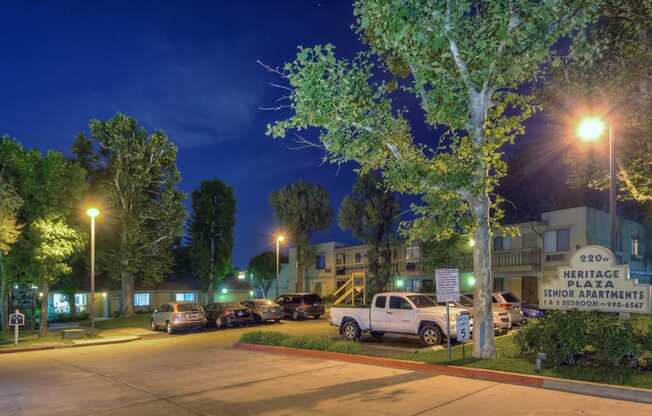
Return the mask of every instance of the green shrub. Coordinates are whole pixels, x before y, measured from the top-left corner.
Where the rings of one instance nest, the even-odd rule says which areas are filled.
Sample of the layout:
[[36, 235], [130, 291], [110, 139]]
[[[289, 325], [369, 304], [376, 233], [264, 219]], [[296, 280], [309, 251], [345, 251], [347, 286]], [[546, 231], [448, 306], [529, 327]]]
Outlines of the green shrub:
[[515, 335], [514, 341], [521, 354], [546, 353], [548, 361], [555, 365], [566, 364], [575, 364], [579, 358], [586, 365], [597, 365], [613, 367], [627, 366], [646, 351], [650, 351], [652, 331], [652, 319], [645, 316], [637, 317], [625, 322], [621, 321], [616, 314], [574, 311], [550, 311], [543, 318], [529, 322]]
[[240, 341], [244, 343], [258, 344], [267, 345], [279, 345], [289, 336], [279, 332], [265, 331], [257, 331], [255, 332], [246, 333], [241, 336]]
[[241, 342], [246, 343], [268, 345], [281, 346], [291, 348], [305, 349], [346, 353], [353, 354], [362, 354], [362, 349], [358, 343], [349, 341], [342, 341], [326, 336], [292, 336], [276, 332], [269, 332], [257, 331], [243, 334], [240, 339]]
[[350, 354], [362, 354], [362, 348], [360, 344], [356, 342], [351, 341], [347, 341], [335, 340], [337, 341], [332, 341], [327, 350], [327, 351], [332, 352], [336, 352]]

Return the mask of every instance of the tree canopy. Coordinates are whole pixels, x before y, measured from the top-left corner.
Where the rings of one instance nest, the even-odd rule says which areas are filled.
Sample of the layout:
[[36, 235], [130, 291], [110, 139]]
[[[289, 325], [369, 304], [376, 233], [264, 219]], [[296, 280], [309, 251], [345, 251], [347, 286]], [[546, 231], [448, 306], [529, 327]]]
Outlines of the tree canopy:
[[275, 281], [276, 277], [276, 253], [272, 251], [266, 251], [255, 256], [250, 260], [248, 268], [249, 273], [253, 276], [254, 284], [258, 286], [262, 289], [264, 297], [267, 297], [269, 289]]
[[104, 170], [103, 192], [107, 197], [107, 215], [115, 226], [117, 236], [114, 240], [114, 246], [100, 248], [98, 255], [104, 257], [103, 265], [121, 282], [122, 313], [127, 314], [133, 313], [133, 294], [135, 278], [150, 285], [161, 281], [170, 270], [173, 262], [171, 248], [176, 239], [182, 235], [185, 216], [185, 209], [182, 203], [184, 196], [178, 189], [180, 174], [176, 166], [177, 148], [162, 131], [149, 133], [132, 118], [119, 114], [106, 121], [94, 120], [90, 122], [91, 137], [99, 148], [98, 159]]
[[348, 230], [357, 238], [370, 246], [367, 253], [370, 277], [370, 285], [376, 291], [383, 291], [392, 276], [392, 250], [396, 242], [397, 237], [395, 231], [400, 208], [398, 200], [394, 194], [386, 189], [380, 176], [374, 172], [371, 172], [360, 176], [354, 184], [351, 193], [345, 196], [341, 204], [338, 215], [338, 223], [343, 230]]
[[[476, 283], [474, 337], [482, 341], [474, 343], [474, 356], [492, 358], [495, 354], [490, 293], [492, 289], [490, 228], [501, 215], [493, 191], [506, 170], [501, 148], [524, 132], [523, 122], [538, 108], [524, 85], [539, 78], [547, 64], [558, 64], [553, 48], [561, 38], [573, 35], [594, 17], [599, 1], [570, 2], [559, 0], [528, 1], [402, 0], [356, 0], [354, 4], [355, 30], [371, 48], [349, 59], [336, 57], [334, 45], [300, 48], [295, 60], [278, 69], [266, 67], [287, 81], [283, 95], [293, 113], [289, 117], [269, 125], [267, 133], [274, 137], [285, 137], [291, 129], [300, 131], [317, 127], [318, 140], [311, 143], [325, 151], [325, 160], [337, 163], [352, 161], [360, 163], [362, 171], [380, 169], [391, 190], [419, 195], [422, 203], [411, 206], [416, 219], [402, 228], [412, 238], [424, 241], [449, 238], [457, 232], [474, 234], [474, 268]], [[419, 103], [429, 126], [445, 129], [445, 133], [423, 142], [415, 138], [405, 109], [392, 103], [397, 91], [411, 93]]]
[[276, 217], [284, 226], [297, 248], [297, 264], [298, 268], [297, 291], [305, 291], [304, 275], [307, 266], [311, 260], [312, 256], [310, 245], [310, 238], [314, 232], [326, 229], [332, 221], [332, 211], [330, 207], [328, 194], [321, 186], [300, 180], [283, 187], [271, 193], [269, 199], [270, 204], [274, 210]]
[[209, 299], [213, 300], [213, 290], [226, 276], [231, 266], [234, 235], [236, 202], [233, 189], [220, 180], [201, 181], [200, 188], [192, 192], [192, 206], [193, 212], [190, 223], [191, 257], [192, 266], [208, 290]]

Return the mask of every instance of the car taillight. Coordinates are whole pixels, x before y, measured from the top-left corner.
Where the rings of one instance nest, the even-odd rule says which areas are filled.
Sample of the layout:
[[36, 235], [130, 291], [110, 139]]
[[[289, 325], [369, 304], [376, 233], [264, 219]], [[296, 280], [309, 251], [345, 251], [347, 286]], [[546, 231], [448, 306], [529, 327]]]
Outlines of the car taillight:
[[512, 309], [512, 305], [508, 303], [503, 303], [505, 304], [500, 304], [500, 307], [505, 310], [510, 310]]

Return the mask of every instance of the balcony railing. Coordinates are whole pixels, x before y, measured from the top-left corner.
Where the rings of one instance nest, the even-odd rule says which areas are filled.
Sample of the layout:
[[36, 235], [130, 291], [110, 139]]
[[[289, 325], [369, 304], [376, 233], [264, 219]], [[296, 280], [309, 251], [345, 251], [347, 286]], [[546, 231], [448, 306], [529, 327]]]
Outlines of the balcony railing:
[[[524, 249], [492, 252], [492, 268], [506, 268], [528, 266], [541, 266], [541, 249], [531, 248], [533, 249]], [[467, 253], [462, 256], [459, 265], [460, 269], [467, 270], [471, 270], [473, 267], [473, 257], [472, 253]]]

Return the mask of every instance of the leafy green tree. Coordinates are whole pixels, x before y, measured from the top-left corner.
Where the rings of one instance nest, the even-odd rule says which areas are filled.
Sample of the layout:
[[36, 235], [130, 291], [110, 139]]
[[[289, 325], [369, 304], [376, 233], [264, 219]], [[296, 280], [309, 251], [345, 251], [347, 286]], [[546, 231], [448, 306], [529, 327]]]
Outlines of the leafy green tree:
[[2, 176], [2, 173], [0, 169], [0, 330], [7, 330], [6, 326], [7, 318], [5, 314], [8, 309], [8, 279], [5, 271], [4, 258], [9, 252], [12, 246], [19, 238], [21, 231], [21, 226], [18, 222], [17, 218], [18, 212], [22, 204], [22, 199], [11, 186]]
[[397, 240], [396, 231], [396, 220], [399, 214], [400, 205], [395, 195], [386, 189], [380, 176], [373, 172], [360, 175], [353, 187], [352, 192], [343, 199], [338, 215], [338, 221], [341, 229], [350, 231], [357, 238], [369, 245], [367, 255], [369, 267], [371, 288], [376, 292], [384, 291], [392, 276], [392, 250]]
[[104, 167], [106, 180], [101, 184], [107, 199], [107, 208], [116, 237], [113, 241], [115, 245], [99, 247], [98, 257], [104, 257], [101, 263], [108, 273], [120, 279], [121, 289], [122, 315], [133, 314], [133, 292], [136, 278], [148, 283], [160, 282], [173, 266], [171, 248], [175, 240], [182, 235], [185, 210], [182, 203], [184, 196], [177, 188], [180, 181], [180, 174], [176, 166], [177, 148], [163, 132], [149, 133], [132, 118], [119, 114], [107, 121], [92, 120], [90, 126], [92, 139], [99, 147], [99, 162]]
[[283, 187], [271, 193], [269, 199], [270, 204], [274, 210], [276, 217], [285, 227], [297, 247], [297, 261], [298, 273], [296, 291], [305, 291], [305, 271], [313, 255], [310, 245], [310, 238], [314, 232], [324, 230], [330, 225], [332, 218], [332, 213], [327, 192], [321, 186], [300, 180]]
[[249, 262], [248, 271], [253, 276], [255, 285], [256, 285], [262, 288], [264, 297], [266, 298], [270, 287], [274, 284], [276, 277], [276, 253], [272, 251], [267, 251], [253, 257]]
[[48, 306], [49, 288], [64, 275], [73, 272], [68, 261], [73, 255], [84, 247], [85, 241], [82, 234], [68, 225], [63, 218], [55, 216], [48, 216], [38, 219], [30, 224], [29, 232], [31, 236], [30, 240], [34, 246], [34, 253], [33, 258], [39, 278], [39, 285], [42, 293], [40, 319], [39, 336], [46, 336], [48, 316]]
[[[567, 65], [558, 68], [546, 94], [551, 105], [553, 117], [561, 120], [570, 118], [571, 123], [578, 123], [577, 117], [586, 113], [605, 117], [612, 126], [616, 145], [620, 197], [632, 199], [643, 202], [652, 200], [652, 0], [606, 0], [601, 4], [599, 24], [594, 25], [575, 39], [567, 59]], [[569, 147], [572, 151], [568, 153], [567, 161], [572, 170], [570, 181], [575, 186], [589, 186], [596, 189], [605, 189], [609, 187], [608, 145], [607, 140], [603, 140], [602, 146], [584, 144]], [[569, 134], [563, 130], [560, 134]]]
[[[591, 19], [599, 1], [570, 2], [559, 0], [525, 1], [405, 0], [358, 0], [353, 3], [357, 32], [370, 48], [351, 59], [337, 59], [332, 45], [299, 48], [297, 58], [280, 69], [268, 68], [286, 80], [284, 96], [293, 112], [290, 117], [268, 126], [267, 134], [283, 138], [291, 131], [317, 127], [318, 143], [312, 143], [326, 151], [325, 160], [336, 163], [358, 161], [363, 172], [379, 169], [392, 190], [421, 196], [423, 203], [412, 207], [416, 218], [403, 230], [414, 240], [446, 239], [456, 232], [474, 234], [474, 270], [477, 282], [474, 313], [474, 356], [495, 357], [491, 304], [492, 285], [490, 229], [500, 217], [499, 198], [492, 198], [497, 182], [507, 172], [500, 148], [524, 132], [523, 122], [536, 110], [533, 99], [522, 86], [538, 78], [546, 64], [555, 64], [553, 46], [563, 37], [571, 36]], [[405, 111], [391, 102], [398, 90], [414, 95], [424, 113], [426, 123], [445, 135], [422, 142], [416, 141]], [[388, 72], [379, 77], [379, 70]]]
[[208, 292], [208, 298], [212, 301], [214, 297], [214, 289], [226, 276], [231, 265], [234, 234], [236, 201], [233, 189], [220, 180], [201, 181], [200, 188], [192, 192], [192, 206], [193, 212], [190, 224], [190, 232], [192, 260], [192, 267], [199, 276]]

